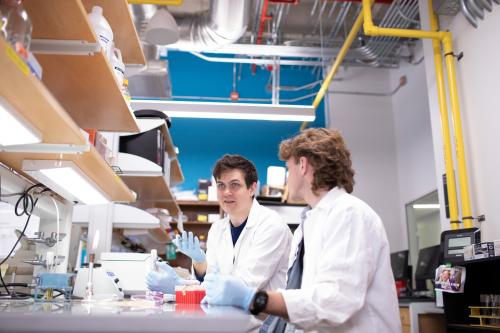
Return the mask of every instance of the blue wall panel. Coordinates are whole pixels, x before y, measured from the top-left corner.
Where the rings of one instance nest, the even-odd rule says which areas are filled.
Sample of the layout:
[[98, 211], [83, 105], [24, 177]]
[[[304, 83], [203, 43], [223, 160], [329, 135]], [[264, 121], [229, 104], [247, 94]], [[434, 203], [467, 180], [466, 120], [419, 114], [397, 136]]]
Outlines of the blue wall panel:
[[[185, 178], [185, 182], [179, 186], [183, 189], [195, 189], [199, 178], [210, 178], [211, 169], [216, 160], [226, 153], [240, 154], [252, 160], [256, 165], [261, 183], [266, 183], [266, 168], [271, 165], [285, 165], [277, 157], [279, 143], [284, 139], [298, 133], [301, 123], [297, 122], [209, 119], [174, 118], [170, 130], [174, 142], [180, 151], [179, 158]], [[233, 80], [233, 64], [206, 62], [188, 53], [178, 52], [169, 52], [168, 58], [174, 96], [208, 96], [227, 97], [232, 90]], [[237, 82], [237, 90], [242, 98], [271, 98], [271, 93], [266, 90], [270, 74], [268, 70], [258, 67], [256, 73], [252, 75], [250, 65], [244, 65], [241, 72], [241, 80]], [[318, 80], [311, 67], [295, 67], [281, 67], [281, 85], [299, 86]], [[317, 108], [316, 120], [310, 127], [320, 127], [325, 125], [323, 104]], [[317, 90], [318, 86], [313, 90], [305, 90], [297, 92], [284, 92], [280, 93], [280, 98], [292, 98], [305, 95]], [[312, 104], [312, 97], [295, 104]]]

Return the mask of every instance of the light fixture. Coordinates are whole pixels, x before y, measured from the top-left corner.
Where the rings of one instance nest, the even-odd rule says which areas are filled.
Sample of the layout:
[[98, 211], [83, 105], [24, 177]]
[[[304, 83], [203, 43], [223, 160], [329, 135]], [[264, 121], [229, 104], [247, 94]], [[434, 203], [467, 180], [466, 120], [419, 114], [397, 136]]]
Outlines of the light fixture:
[[438, 204], [414, 204], [411, 206], [415, 209], [439, 209], [440, 207], [440, 205]]
[[145, 37], [146, 41], [152, 44], [157, 45], [163, 45], [172, 44], [178, 41], [180, 37], [179, 33], [179, 29], [177, 24], [174, 18], [170, 12], [163, 8], [159, 8], [152, 17], [149, 22], [146, 29]]
[[193, 118], [214, 118], [229, 119], [252, 120], [298, 121], [305, 121], [310, 122], [315, 120], [315, 111], [313, 106], [309, 105], [293, 105], [271, 104], [230, 103], [214, 102], [192, 102], [163, 100], [133, 99], [131, 103], [132, 110], [149, 109], [154, 109], [164, 112], [170, 117]]
[[71, 161], [39, 160], [23, 160], [22, 170], [69, 201], [80, 202], [86, 204], [104, 204], [110, 201], [86, 175]]
[[42, 137], [39, 132], [22, 118], [19, 114], [4, 98], [0, 97], [0, 146], [5, 146], [40, 143]]

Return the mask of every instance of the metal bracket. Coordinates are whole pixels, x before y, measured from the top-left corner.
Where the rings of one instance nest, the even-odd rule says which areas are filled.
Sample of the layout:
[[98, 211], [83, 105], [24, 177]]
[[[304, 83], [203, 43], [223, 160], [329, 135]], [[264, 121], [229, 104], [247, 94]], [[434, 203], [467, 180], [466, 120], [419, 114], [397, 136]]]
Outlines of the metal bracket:
[[80, 40], [61, 40], [39, 39], [33, 39], [31, 42], [30, 51], [36, 54], [46, 54], [69, 55], [78, 55], [91, 56], [98, 52], [101, 50], [101, 46], [98, 42], [92, 43], [86, 41]]
[[83, 145], [65, 144], [54, 144], [42, 143], [40, 144], [12, 145], [13, 146], [0, 146], [0, 152], [30, 153], [50, 153], [73, 154], [79, 154], [90, 151], [90, 144]]

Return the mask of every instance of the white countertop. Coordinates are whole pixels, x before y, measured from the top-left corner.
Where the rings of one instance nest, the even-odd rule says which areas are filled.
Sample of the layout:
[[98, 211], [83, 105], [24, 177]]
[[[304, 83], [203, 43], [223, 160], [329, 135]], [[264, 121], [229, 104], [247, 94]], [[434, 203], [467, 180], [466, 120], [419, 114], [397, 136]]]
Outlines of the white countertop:
[[239, 309], [231, 307], [214, 307], [195, 305], [164, 304], [159, 307], [131, 301], [119, 302], [98, 302], [90, 304], [75, 300], [71, 303], [36, 303], [32, 300], [28, 301], [10, 301], [0, 300], [0, 332], [124, 332], [236, 332], [247, 332], [252, 316]]

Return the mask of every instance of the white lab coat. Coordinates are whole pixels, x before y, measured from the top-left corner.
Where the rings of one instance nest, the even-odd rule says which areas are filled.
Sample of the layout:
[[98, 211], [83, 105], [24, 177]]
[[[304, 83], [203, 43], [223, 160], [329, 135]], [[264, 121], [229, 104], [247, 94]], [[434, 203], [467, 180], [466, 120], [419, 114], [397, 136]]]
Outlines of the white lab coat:
[[326, 194], [314, 208], [306, 213], [306, 218], [294, 234], [290, 259], [290, 266], [293, 262], [297, 246], [304, 234], [305, 253], [301, 289], [293, 290], [281, 290], [288, 312], [290, 323], [307, 332], [354, 333], [401, 333], [401, 327], [397, 297], [390, 262], [389, 246], [383, 225], [379, 217], [369, 206], [359, 199], [336, 187]]
[[206, 258], [209, 272], [216, 266], [221, 274], [228, 274], [239, 277], [249, 286], [267, 290], [274, 290], [286, 287], [286, 278], [292, 235], [289, 228], [275, 211], [262, 206], [254, 199], [247, 222], [234, 247], [233, 245], [229, 218], [227, 217], [216, 222], [212, 225], [208, 233]]

